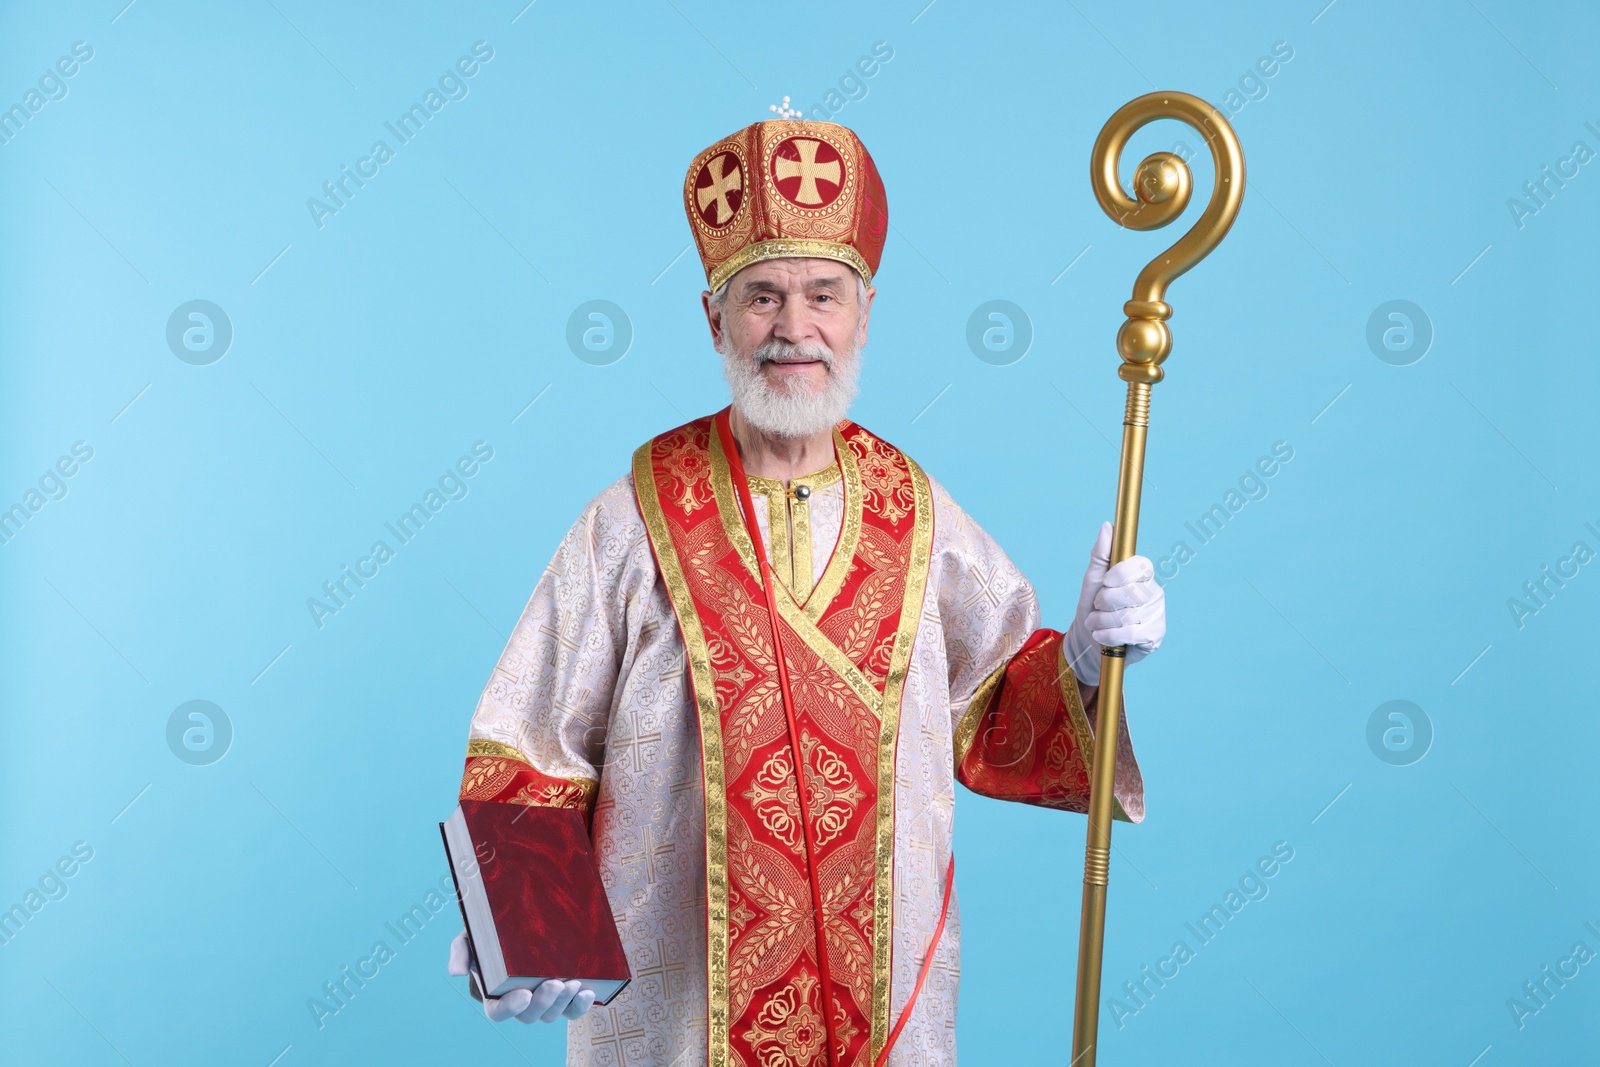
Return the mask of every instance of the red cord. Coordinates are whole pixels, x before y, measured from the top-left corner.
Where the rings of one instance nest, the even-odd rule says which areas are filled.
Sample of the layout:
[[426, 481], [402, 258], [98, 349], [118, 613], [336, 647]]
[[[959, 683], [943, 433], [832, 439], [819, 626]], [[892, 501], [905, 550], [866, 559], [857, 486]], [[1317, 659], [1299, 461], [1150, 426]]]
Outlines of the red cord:
[[729, 409], [724, 408], [714, 419], [719, 437], [744, 514], [745, 526], [754, 546], [772, 629], [773, 649], [778, 669], [780, 692], [785, 713], [794, 763], [808, 874], [812, 898], [818, 962], [823, 989], [822, 1000], [829, 1065], [836, 1065], [836, 1036], [831, 1005], [833, 988], [826, 946], [825, 921], [815, 857], [816, 847], [814, 843], [798, 728], [793, 705], [785, 657], [782, 649], [773, 577], [759, 529], [742, 462], [729, 423]]
[[[831, 969], [827, 960], [824, 918], [809, 809], [796, 716], [794, 712], [786, 664], [781, 647], [774, 584], [741, 459], [729, 425], [729, 408], [715, 416], [715, 425], [744, 515], [745, 525], [759, 563], [762, 584], [769, 613], [781, 695], [793, 755], [816, 934], [819, 967], [823, 989], [823, 1009], [829, 1065], [836, 1064], [834, 1023], [831, 1008], [832, 992]], [[953, 884], [954, 858], [952, 854], [947, 868], [940, 914], [915, 985], [873, 1067], [882, 1067], [909, 1018], [927, 977], [946, 922]]]

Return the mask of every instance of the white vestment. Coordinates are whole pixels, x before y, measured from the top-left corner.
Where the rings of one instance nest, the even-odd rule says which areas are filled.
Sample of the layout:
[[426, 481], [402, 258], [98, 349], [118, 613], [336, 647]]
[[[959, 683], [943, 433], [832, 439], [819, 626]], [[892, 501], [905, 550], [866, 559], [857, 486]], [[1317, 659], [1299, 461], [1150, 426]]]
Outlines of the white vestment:
[[[592, 826], [595, 855], [634, 975], [633, 982], [612, 1002], [567, 1025], [569, 1067], [689, 1067], [705, 1063], [707, 1006], [705, 810], [697, 722], [681, 634], [657, 567], [629, 475], [613, 484], [583, 510], [539, 581], [476, 708], [470, 738], [515, 748], [547, 776], [599, 783]], [[1041, 623], [1034, 589], [994, 542], [934, 483], [934, 527], [929, 575], [901, 703], [895, 777], [891, 1017], [897, 1019], [918, 975], [939, 914], [954, 825], [954, 735], [980, 684], [1010, 660]], [[758, 522], [781, 581], [815, 584], [841, 532], [844, 496], [836, 467], [793, 483], [814, 485], [804, 520], [774, 532], [768, 509], [795, 506], [779, 483], [751, 477]], [[954, 900], [929, 975], [889, 1062], [898, 1067], [954, 1065], [960, 923]], [[1121, 795], [1118, 801], [1138, 820], [1143, 799]]]

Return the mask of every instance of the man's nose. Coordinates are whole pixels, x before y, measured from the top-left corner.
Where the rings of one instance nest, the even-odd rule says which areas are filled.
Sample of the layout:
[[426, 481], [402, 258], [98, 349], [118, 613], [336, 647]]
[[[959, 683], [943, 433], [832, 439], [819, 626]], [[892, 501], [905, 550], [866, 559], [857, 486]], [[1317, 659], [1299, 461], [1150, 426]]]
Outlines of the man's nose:
[[786, 300], [773, 320], [772, 333], [775, 338], [793, 344], [805, 343], [813, 339], [814, 331], [809, 320], [803, 301]]

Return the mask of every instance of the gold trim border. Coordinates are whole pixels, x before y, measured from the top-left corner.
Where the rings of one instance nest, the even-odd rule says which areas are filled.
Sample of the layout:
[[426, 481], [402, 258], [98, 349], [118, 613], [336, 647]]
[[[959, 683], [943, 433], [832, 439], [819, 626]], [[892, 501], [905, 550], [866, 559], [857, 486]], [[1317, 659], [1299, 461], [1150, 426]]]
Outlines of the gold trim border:
[[729, 1057], [728, 959], [729, 955], [726, 789], [720, 718], [707, 642], [661, 504], [652, 466], [653, 440], [634, 452], [633, 469], [636, 496], [684, 641], [698, 716], [702, 751], [707, 867], [707, 941], [708, 963], [707, 1007], [708, 1067], [726, 1067]]
[[[923, 469], [902, 453], [912, 478], [915, 506], [908, 571], [888, 673], [881, 693], [814, 623], [842, 585], [860, 538], [862, 497], [859, 469], [853, 452], [836, 429], [836, 446], [845, 482], [846, 512], [841, 538], [823, 581], [837, 574], [831, 590], [819, 586], [806, 608], [799, 607], [781, 582], [773, 591], [782, 618], [879, 719], [875, 847], [873, 965], [870, 1049], [875, 1058], [888, 1036], [893, 952], [895, 812], [895, 778], [900, 702], [920, 619], [930, 569], [934, 519], [931, 488]], [[700, 719], [705, 790], [707, 842], [708, 989], [708, 1067], [726, 1067], [728, 1061], [728, 890], [725, 782], [718, 710], [707, 643], [656, 491], [650, 443], [634, 453], [634, 476], [637, 496], [667, 589], [683, 632]], [[709, 435], [713, 489], [724, 532], [759, 584], [759, 568], [734, 490], [727, 459], [714, 428]]]
[[[849, 658], [818, 628], [810, 611], [798, 607], [787, 589], [780, 581], [773, 590], [781, 616], [838, 676], [847, 683], [875, 716], [881, 715], [882, 694]], [[713, 491], [725, 534], [732, 543], [759, 588], [760, 576], [752, 542], [740, 516], [742, 512], [735, 496], [730, 469], [715, 430], [710, 436]], [[812, 598], [819, 605], [816, 610], [819, 617], [826, 602], [816, 599], [826, 592], [828, 601], [842, 584], [854, 557], [860, 530], [860, 507], [859, 474], [852, 458], [847, 461], [845, 523], [839, 546]], [[841, 439], [836, 443], [842, 455], [850, 451]], [[851, 480], [853, 476], [856, 487], [852, 497]]]
[[500, 757], [513, 759], [533, 767], [534, 763], [532, 759], [513, 746], [500, 742], [487, 739], [471, 738], [468, 744], [467, 757], [484, 756]]
[[981, 682], [959, 723], [954, 736], [953, 753], [953, 773], [959, 776], [960, 768], [974, 740], [984, 714], [988, 709], [1003, 682], [1010, 663], [1009, 658]]
[[786, 493], [781, 491], [777, 493], [766, 493], [763, 497], [768, 511], [768, 550], [775, 578], [800, 595], [795, 589], [794, 553], [790, 543], [790, 512]]
[[832, 485], [843, 476], [836, 461], [818, 471], [793, 478], [787, 487], [782, 480], [747, 474], [747, 480], [753, 492], [757, 491], [768, 494], [776, 493], [783, 494], [802, 484], [814, 491]]
[[819, 583], [814, 567], [811, 510], [812, 497], [800, 500], [793, 491], [802, 486], [814, 493], [844, 479], [839, 464], [836, 460], [820, 471], [791, 479], [788, 485], [777, 479], [746, 475], [751, 493], [764, 495], [767, 501], [770, 553], [780, 578], [789, 588], [797, 603], [806, 607]]
[[856, 270], [866, 284], [871, 285], [873, 272], [862, 255], [852, 246], [838, 242], [816, 239], [782, 238], [760, 241], [744, 246], [709, 272], [708, 283], [710, 291], [714, 293], [744, 267], [769, 259], [790, 257], [828, 258], [847, 264]]
[[[901, 698], [921, 617], [931, 560], [934, 517], [930, 485], [926, 474], [907, 454], [900, 452], [912, 479], [915, 504], [910, 557], [896, 635], [881, 703], [880, 720], [874, 903], [874, 971], [870, 1047], [871, 1058], [875, 1061], [886, 1042], [889, 1034], [893, 951], [896, 759]], [[853, 453], [849, 462], [854, 474]]]
[[[842, 588], [857, 550], [862, 528], [863, 493], [859, 469], [854, 454], [836, 428], [834, 432], [836, 454], [842, 471], [845, 498], [840, 538], [820, 580], [800, 608], [781, 582], [775, 591], [780, 608], [786, 620], [793, 622], [792, 614], [803, 614], [809, 626], [797, 627], [810, 645], [834, 666], [849, 675], [853, 686], [862, 676], [816, 628], [815, 624]], [[731, 471], [718, 434], [713, 430], [710, 435], [710, 456], [713, 488], [724, 532], [735, 547], [750, 576], [760, 585], [760, 568], [733, 489]], [[831, 658], [811, 635], [823, 642], [834, 652]], [[868, 683], [868, 688], [876, 698], [877, 690]], [[848, 666], [841, 668], [835, 659]]]
[[[1095, 739], [1080, 696], [1076, 677], [1065, 657], [1065, 644], [1063, 640], [1058, 657], [1062, 666], [1058, 681], [1063, 701], [1067, 704], [1071, 725], [1077, 740], [1081, 761], [1088, 779], [1092, 782], [1093, 774], [1092, 770]], [[1113, 782], [1113, 820], [1131, 822], [1115, 793], [1115, 782]], [[1097, 713], [1103, 713], [1104, 709], [1100, 708]]]
[[[889, 670], [881, 693], [815, 624], [844, 583], [861, 536], [863, 497], [859, 467], [853, 451], [836, 428], [836, 449], [845, 485], [845, 515], [840, 541], [821, 581], [804, 609], [797, 606], [781, 582], [773, 589], [780, 614], [813, 651], [833, 670], [880, 719], [875, 841], [873, 978], [870, 1047], [875, 1058], [886, 1041], [890, 1023], [894, 909], [893, 888], [895, 771], [900, 702], [918, 626], [929, 573], [933, 535], [933, 505], [929, 480], [918, 464], [902, 453], [912, 480], [915, 506], [908, 572]], [[725, 533], [759, 584], [759, 569], [733, 488], [731, 472], [717, 433], [710, 436], [713, 489]]]
[[1075, 736], [1082, 766], [1086, 774], [1092, 778], [1093, 755], [1095, 742], [1078, 689], [1076, 677], [1065, 656], [1066, 645], [1063, 639], [1058, 648], [1058, 659], [1060, 666], [1057, 681], [1062, 699], [1068, 710], [1069, 720]]
[[834, 431], [835, 452], [843, 487], [844, 496], [840, 535], [822, 575], [803, 603], [805, 615], [813, 623], [817, 622], [841, 590], [847, 577], [858, 547], [862, 528], [863, 491], [859, 467], [854, 453], [836, 427]]
[[812, 522], [810, 499], [791, 498], [786, 492], [780, 499], [769, 496], [768, 500], [781, 499], [784, 505], [785, 518], [790, 526], [787, 549], [791, 574], [790, 589], [802, 607], [814, 589], [817, 576], [814, 567]]
[[[535, 773], [545, 778], [575, 785], [582, 789], [585, 810], [592, 812], [599, 786], [598, 778], [553, 773], [540, 768], [532, 758], [513, 746], [489, 739], [470, 738], [467, 750], [467, 759], [478, 757], [488, 757], [509, 759], [522, 763]], [[513, 803], [526, 803], [521, 798]]]

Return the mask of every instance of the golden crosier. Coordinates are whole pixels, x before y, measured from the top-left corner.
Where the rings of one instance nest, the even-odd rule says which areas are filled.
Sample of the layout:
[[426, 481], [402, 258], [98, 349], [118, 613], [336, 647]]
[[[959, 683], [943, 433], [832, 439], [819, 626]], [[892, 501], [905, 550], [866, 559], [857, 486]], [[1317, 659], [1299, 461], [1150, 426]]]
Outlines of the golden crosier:
[[[1135, 554], [1151, 387], [1165, 377], [1161, 365], [1171, 351], [1172, 338], [1167, 323], [1173, 309], [1163, 300], [1169, 284], [1204, 258], [1228, 232], [1238, 211], [1245, 186], [1243, 154], [1233, 129], [1215, 108], [1190, 94], [1158, 91], [1138, 98], [1121, 107], [1102, 128], [1091, 154], [1091, 181], [1098, 204], [1117, 224], [1140, 231], [1163, 227], [1181, 216], [1192, 194], [1192, 177], [1185, 160], [1170, 152], [1155, 152], [1141, 161], [1134, 174], [1134, 195], [1129, 195], [1118, 182], [1120, 154], [1133, 133], [1151, 121], [1173, 117], [1190, 125], [1205, 138], [1215, 164], [1216, 182], [1204, 213], [1180, 239], [1144, 267], [1136, 279], [1116, 344], [1123, 361], [1117, 373], [1128, 385], [1110, 562], [1114, 564]], [[1103, 647], [1096, 736], [1094, 742], [1080, 934], [1072, 1067], [1095, 1067], [1117, 747], [1126, 647]]]
[[1143, 231], [1163, 227], [1182, 215], [1192, 193], [1192, 174], [1183, 159], [1171, 152], [1156, 152], [1142, 160], [1135, 172], [1133, 197], [1124, 192], [1117, 177], [1122, 152], [1132, 134], [1151, 121], [1167, 117], [1186, 122], [1205, 138], [1215, 164], [1216, 182], [1205, 211], [1187, 233], [1140, 272], [1124, 310], [1128, 318], [1118, 335], [1118, 349], [1125, 362], [1118, 374], [1126, 381], [1153, 384], [1163, 379], [1160, 365], [1171, 350], [1171, 337], [1165, 321], [1172, 313], [1164, 298], [1168, 285], [1206, 256], [1227, 233], [1238, 211], [1245, 186], [1243, 153], [1233, 129], [1214, 107], [1188, 93], [1149, 93], [1122, 106], [1102, 128], [1091, 154], [1091, 182], [1097, 201], [1111, 218], [1127, 228]]

